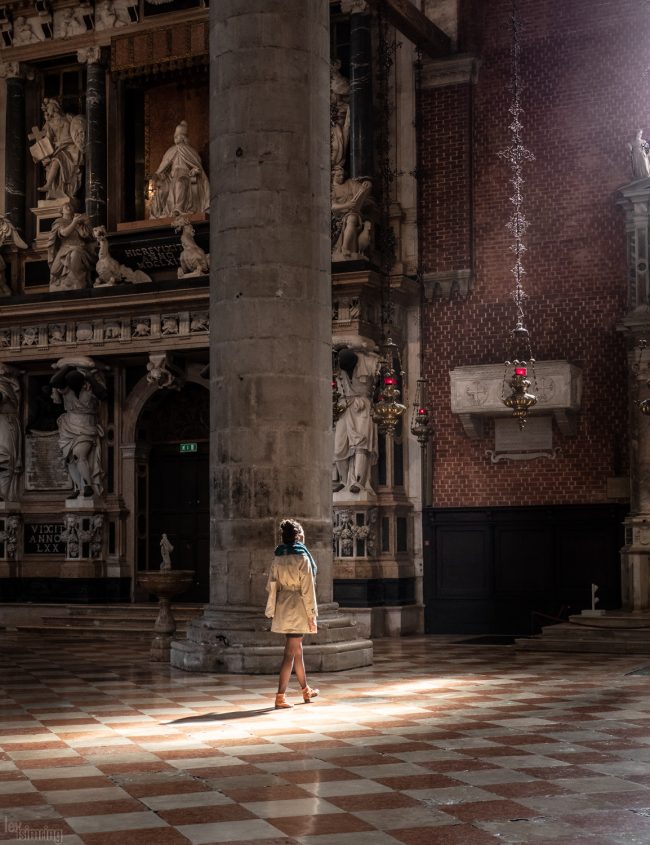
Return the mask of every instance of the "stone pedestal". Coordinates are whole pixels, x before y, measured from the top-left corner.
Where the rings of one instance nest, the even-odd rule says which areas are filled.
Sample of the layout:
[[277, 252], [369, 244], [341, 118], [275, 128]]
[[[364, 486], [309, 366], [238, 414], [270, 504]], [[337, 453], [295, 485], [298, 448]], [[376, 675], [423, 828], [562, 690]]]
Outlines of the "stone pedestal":
[[36, 218], [36, 230], [34, 242], [35, 249], [45, 249], [47, 246], [48, 238], [54, 222], [61, 214], [61, 208], [69, 201], [66, 197], [61, 199], [43, 200], [38, 201], [37, 207], [30, 209]]
[[329, 3], [325, 0], [284, 0], [241, 0], [211, 4], [211, 188], [216, 199], [211, 208], [211, 467], [211, 601], [202, 618], [189, 626], [187, 641], [172, 643], [171, 664], [187, 670], [274, 673], [279, 666], [285, 638], [270, 633], [264, 614], [266, 582], [281, 517], [298, 518], [305, 527], [307, 543], [318, 563], [317, 591], [321, 612], [318, 635], [305, 638], [306, 662], [310, 669], [328, 671], [370, 664], [373, 650], [332, 602], [331, 435], [331, 325], [329, 141]]
[[63, 517], [64, 529], [60, 537], [65, 542], [66, 558], [61, 567], [61, 578], [97, 578], [103, 575], [105, 556], [105, 539], [104, 535], [105, 519], [104, 514], [98, 510], [98, 503], [92, 498], [66, 499], [66, 511]]
[[151, 660], [157, 662], [168, 661], [170, 653], [170, 647], [176, 628], [176, 623], [171, 606], [171, 600], [191, 587], [194, 581], [195, 575], [194, 570], [168, 570], [148, 570], [138, 573], [138, 581], [140, 585], [159, 599], [159, 613], [154, 626], [155, 635], [152, 641], [150, 654]]

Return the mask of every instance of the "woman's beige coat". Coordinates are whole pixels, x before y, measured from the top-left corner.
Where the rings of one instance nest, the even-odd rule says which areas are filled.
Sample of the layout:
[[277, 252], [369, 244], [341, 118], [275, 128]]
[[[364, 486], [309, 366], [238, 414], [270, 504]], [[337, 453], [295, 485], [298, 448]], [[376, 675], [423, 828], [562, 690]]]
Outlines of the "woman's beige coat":
[[318, 616], [318, 612], [314, 579], [308, 558], [301, 554], [274, 557], [267, 584], [269, 595], [266, 614], [273, 619], [271, 628], [272, 632], [305, 634], [309, 632], [309, 618]]

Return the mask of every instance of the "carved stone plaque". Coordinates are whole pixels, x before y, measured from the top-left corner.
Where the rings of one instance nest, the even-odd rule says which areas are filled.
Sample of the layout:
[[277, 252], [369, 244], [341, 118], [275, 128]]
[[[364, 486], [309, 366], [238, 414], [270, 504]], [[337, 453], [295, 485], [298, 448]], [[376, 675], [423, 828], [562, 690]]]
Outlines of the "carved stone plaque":
[[24, 551], [26, 555], [40, 555], [65, 554], [65, 543], [61, 538], [61, 534], [64, 528], [63, 523], [57, 522], [34, 522], [25, 524]]
[[58, 431], [46, 432], [30, 431], [25, 438], [25, 489], [42, 491], [51, 490], [71, 490], [72, 486], [58, 442]]
[[514, 419], [495, 419], [495, 450], [500, 453], [507, 453], [529, 451], [541, 452], [551, 450], [553, 446], [552, 429], [552, 421], [550, 416], [541, 416], [537, 417], [531, 416], [527, 420], [523, 431], [519, 429], [518, 422]]

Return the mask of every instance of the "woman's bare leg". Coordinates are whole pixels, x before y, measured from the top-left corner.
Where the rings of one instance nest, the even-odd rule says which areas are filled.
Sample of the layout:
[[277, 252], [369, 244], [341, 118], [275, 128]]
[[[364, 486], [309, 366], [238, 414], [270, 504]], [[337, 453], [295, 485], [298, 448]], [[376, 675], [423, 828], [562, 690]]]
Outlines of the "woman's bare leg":
[[302, 637], [287, 637], [283, 659], [280, 670], [278, 689], [279, 694], [286, 693], [292, 670], [295, 668], [296, 676], [302, 688], [306, 686], [305, 670], [304, 666], [302, 646]]

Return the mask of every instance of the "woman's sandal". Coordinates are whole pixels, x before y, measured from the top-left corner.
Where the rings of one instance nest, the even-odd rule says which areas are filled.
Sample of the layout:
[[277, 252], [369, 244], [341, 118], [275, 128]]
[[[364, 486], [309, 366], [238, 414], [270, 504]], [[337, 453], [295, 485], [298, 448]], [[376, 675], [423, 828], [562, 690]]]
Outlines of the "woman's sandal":
[[312, 699], [319, 695], [319, 689], [313, 689], [308, 686], [304, 687], [306, 688], [302, 688], [302, 692], [304, 703], [310, 703]]
[[275, 709], [288, 709], [293, 707], [293, 705], [286, 701], [285, 693], [277, 693], [275, 700]]

